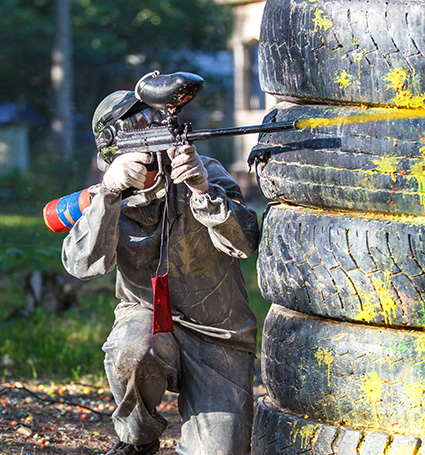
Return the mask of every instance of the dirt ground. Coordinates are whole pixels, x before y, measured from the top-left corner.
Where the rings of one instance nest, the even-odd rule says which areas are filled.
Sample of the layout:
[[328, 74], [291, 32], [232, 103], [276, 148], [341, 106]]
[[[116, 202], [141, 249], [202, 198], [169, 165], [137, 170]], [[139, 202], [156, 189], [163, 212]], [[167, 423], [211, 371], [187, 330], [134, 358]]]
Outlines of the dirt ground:
[[[27, 382], [23, 383], [5, 383], [0, 386], [0, 455], [103, 455], [110, 449], [116, 437], [110, 416], [115, 408], [114, 402], [109, 390], [76, 384], [63, 385]], [[169, 423], [167, 428], [161, 439], [160, 455], [176, 454], [175, 448], [180, 434], [181, 422], [177, 407], [177, 395], [167, 393], [158, 409]], [[260, 382], [255, 387], [255, 401], [266, 392]]]

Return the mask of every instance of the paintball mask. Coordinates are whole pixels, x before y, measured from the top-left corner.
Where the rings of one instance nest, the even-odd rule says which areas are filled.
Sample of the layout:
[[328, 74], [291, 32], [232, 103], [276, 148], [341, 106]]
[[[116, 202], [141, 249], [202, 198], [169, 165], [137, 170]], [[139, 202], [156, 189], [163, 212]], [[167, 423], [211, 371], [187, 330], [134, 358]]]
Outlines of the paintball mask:
[[134, 92], [120, 90], [109, 95], [98, 105], [93, 116], [92, 123], [92, 129], [99, 155], [106, 164], [111, 164], [113, 160], [119, 153], [118, 149], [115, 142], [117, 131], [124, 130], [135, 130], [149, 128], [153, 126], [159, 126], [163, 120], [163, 116], [160, 111], [150, 107], [142, 101], [136, 98]]

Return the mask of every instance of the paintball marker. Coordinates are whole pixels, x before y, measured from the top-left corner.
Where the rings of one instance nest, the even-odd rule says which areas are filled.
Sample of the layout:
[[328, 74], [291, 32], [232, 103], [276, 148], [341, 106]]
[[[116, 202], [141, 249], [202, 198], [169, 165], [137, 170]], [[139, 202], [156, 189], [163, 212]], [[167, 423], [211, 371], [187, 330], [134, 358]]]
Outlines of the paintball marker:
[[198, 75], [183, 72], [166, 75], [161, 75], [157, 72], [152, 72], [140, 79], [135, 88], [135, 97], [165, 114], [164, 126], [132, 131], [118, 131], [115, 138], [111, 137], [111, 144], [115, 139], [119, 154], [137, 151], [149, 153], [156, 156], [157, 160], [161, 159], [160, 154], [164, 152], [171, 147], [219, 137], [297, 129], [296, 122], [283, 122], [267, 123], [260, 125], [214, 129], [192, 131], [192, 123], [179, 124], [177, 115], [185, 105], [195, 97], [204, 86], [204, 80]]
[[[146, 75], [139, 80], [135, 87], [135, 96], [149, 106], [162, 112], [165, 119], [161, 125], [141, 130], [128, 131], [124, 130], [116, 131], [114, 127], [107, 127], [106, 135], [102, 136], [102, 146], [107, 147], [113, 145], [118, 149], [114, 156], [135, 151], [148, 153], [152, 155], [152, 162], [147, 165], [148, 170], [157, 170], [157, 174], [155, 186], [160, 184], [163, 174], [163, 154], [171, 147], [219, 137], [271, 132], [298, 129], [297, 121], [266, 123], [258, 125], [192, 131], [192, 123], [179, 124], [177, 116], [181, 109], [195, 97], [204, 86], [204, 79], [196, 74], [181, 72], [163, 75], [156, 71]], [[43, 209], [43, 215], [46, 226], [53, 232], [60, 233], [69, 230], [81, 216], [83, 210], [90, 205], [90, 199], [86, 189], [49, 202]], [[154, 187], [139, 191], [151, 191]]]

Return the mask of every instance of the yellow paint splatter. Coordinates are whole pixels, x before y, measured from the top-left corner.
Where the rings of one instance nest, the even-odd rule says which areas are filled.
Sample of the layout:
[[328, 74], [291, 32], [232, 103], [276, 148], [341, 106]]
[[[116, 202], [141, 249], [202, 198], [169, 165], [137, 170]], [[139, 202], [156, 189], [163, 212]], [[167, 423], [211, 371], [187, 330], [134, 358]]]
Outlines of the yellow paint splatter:
[[380, 379], [377, 373], [374, 370], [372, 373], [368, 374], [368, 378], [366, 378], [361, 388], [373, 406], [373, 410], [376, 422], [379, 426], [379, 421], [377, 411], [377, 403], [381, 396], [382, 391], [384, 382]]
[[297, 120], [295, 124], [297, 129], [326, 127], [338, 125], [372, 122], [397, 120], [409, 118], [421, 118], [425, 117], [425, 109], [400, 109], [394, 108], [392, 109], [370, 109], [367, 113], [341, 117], [318, 118]]
[[378, 295], [382, 311], [386, 323], [392, 323], [392, 316], [396, 317], [397, 302], [392, 298], [389, 283], [384, 281], [381, 277], [372, 277], [372, 282], [374, 289], [369, 292], [365, 291], [360, 291], [359, 296], [361, 300], [363, 309], [360, 308], [360, 312], [355, 319], [370, 322], [376, 318], [378, 314], [372, 303], [373, 299]]
[[292, 430], [291, 428], [291, 432], [290, 434], [293, 441], [295, 441], [296, 436], [298, 429], [298, 424], [296, 421], [293, 425]]
[[389, 82], [387, 86], [387, 90], [392, 89], [396, 90], [396, 94], [393, 100], [397, 107], [417, 109], [418, 108], [425, 108], [425, 94], [414, 94], [410, 91], [405, 89], [405, 87], [407, 80], [407, 71], [400, 67], [399, 67], [388, 73], [389, 74], [383, 79]]
[[418, 189], [421, 205], [425, 206], [425, 158], [423, 155], [420, 160], [411, 166], [411, 174], [416, 180], [418, 185]]
[[371, 304], [372, 298], [374, 297], [373, 290], [370, 294], [365, 291], [362, 290], [358, 292], [362, 303], [359, 314], [355, 318], [356, 320], [368, 322], [369, 323], [377, 317], [377, 312]]
[[392, 316], [396, 317], [396, 313], [397, 303], [391, 295], [390, 290], [388, 286], [388, 282], [384, 282], [380, 277], [373, 277], [372, 282], [378, 294], [382, 308], [383, 314], [384, 312], [385, 323], [390, 324], [392, 323]]
[[312, 20], [314, 24], [314, 31], [318, 31], [316, 30], [319, 29], [327, 30], [332, 27], [333, 27], [333, 22], [328, 19], [329, 18], [323, 17], [323, 10], [316, 8], [314, 17]]
[[300, 427], [299, 433], [301, 440], [301, 446], [304, 448], [314, 443], [315, 437], [318, 429], [317, 425], [306, 424], [301, 429]]
[[355, 63], [359, 64], [358, 65], [358, 74], [360, 80], [361, 74], [361, 63], [360, 65], [361, 60], [365, 54], [365, 52], [363, 51], [361, 51], [357, 53], [353, 53], [354, 64]]
[[334, 82], [338, 83], [340, 88], [345, 88], [349, 87], [352, 83], [351, 81], [353, 77], [353, 76], [347, 73], [345, 69], [344, 69]]
[[394, 101], [397, 107], [417, 108], [425, 108], [425, 94], [419, 95], [414, 95], [409, 91], [400, 91], [395, 95]]
[[393, 181], [396, 181], [395, 173], [397, 169], [400, 159], [391, 157], [384, 156], [378, 160], [373, 161], [373, 162], [376, 166], [376, 171], [383, 173], [391, 174], [392, 177], [391, 177]]
[[399, 445], [399, 446], [391, 448], [391, 455], [415, 455], [418, 453], [416, 449], [410, 445]]
[[420, 382], [409, 385], [406, 384], [406, 392], [410, 400], [412, 407], [418, 407], [422, 406], [423, 399], [425, 393], [424, 384]]
[[389, 81], [389, 84], [387, 85], [387, 89], [394, 89], [398, 91], [401, 91], [407, 79], [407, 71], [399, 67], [388, 73], [388, 74], [385, 78], [384, 76], [384, 80]]
[[330, 351], [319, 348], [315, 355], [317, 361], [320, 367], [321, 366], [323, 361], [327, 366], [328, 371], [327, 372], [328, 384], [330, 387], [330, 366], [334, 359], [333, 353]]

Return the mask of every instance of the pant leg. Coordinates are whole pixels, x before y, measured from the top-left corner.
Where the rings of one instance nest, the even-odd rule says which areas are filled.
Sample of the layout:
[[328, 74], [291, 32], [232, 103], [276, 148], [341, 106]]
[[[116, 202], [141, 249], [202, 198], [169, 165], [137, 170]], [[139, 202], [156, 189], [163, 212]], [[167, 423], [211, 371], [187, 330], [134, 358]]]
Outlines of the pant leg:
[[181, 438], [178, 443], [177, 452], [182, 455], [240, 455], [250, 453], [250, 446], [253, 411], [253, 389], [254, 355], [205, 341], [191, 334], [182, 340], [181, 356], [182, 378], [179, 406], [183, 421]]
[[161, 435], [165, 429], [167, 424], [166, 420], [156, 412], [156, 406], [160, 404], [166, 389], [177, 391], [179, 363], [179, 344], [173, 332], [152, 335], [152, 311], [143, 308], [139, 305], [124, 304], [116, 313], [116, 320], [113, 328], [103, 347], [105, 354], [105, 370], [117, 407], [112, 416], [114, 426], [120, 440], [133, 445], [141, 445], [151, 443]]

